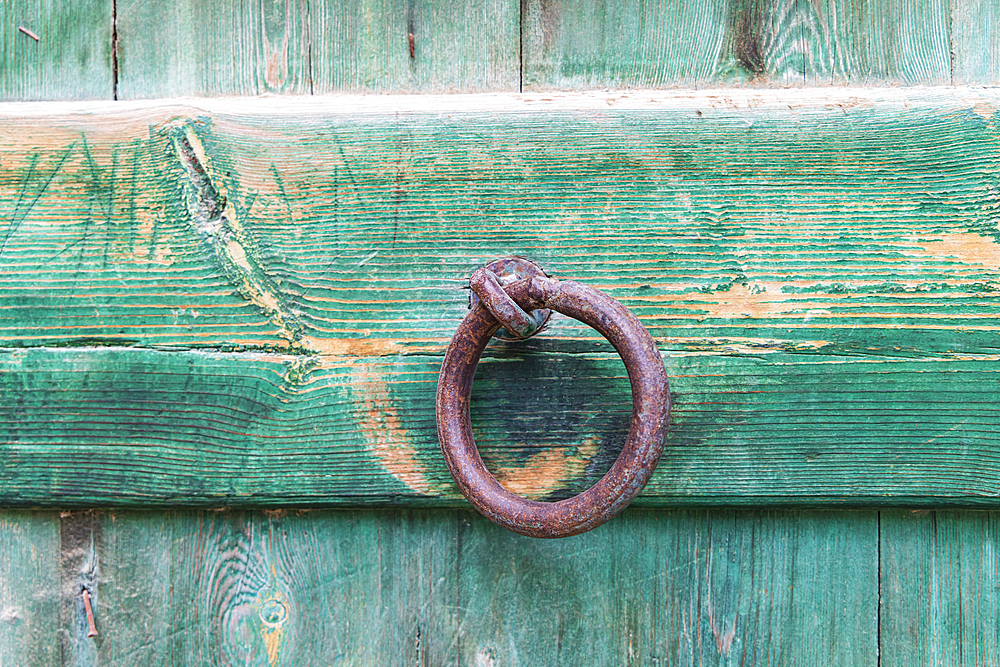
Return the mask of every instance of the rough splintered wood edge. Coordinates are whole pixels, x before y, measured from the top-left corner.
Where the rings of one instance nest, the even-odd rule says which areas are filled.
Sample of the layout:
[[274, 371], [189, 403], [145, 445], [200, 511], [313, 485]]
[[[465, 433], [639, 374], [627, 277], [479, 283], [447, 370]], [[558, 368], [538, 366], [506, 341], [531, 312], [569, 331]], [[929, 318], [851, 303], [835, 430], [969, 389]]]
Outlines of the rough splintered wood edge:
[[902, 88], [835, 88], [823, 87], [773, 90], [729, 89], [645, 90], [576, 92], [412, 95], [343, 94], [307, 97], [201, 98], [180, 98], [119, 102], [0, 102], [0, 118], [31, 116], [49, 122], [61, 116], [94, 116], [91, 120], [105, 125], [119, 116], [147, 112], [183, 115], [198, 111], [213, 114], [295, 115], [304, 116], [412, 113], [416, 114], [549, 112], [601, 110], [738, 109], [788, 109], [813, 108], [830, 110], [882, 106], [893, 108], [935, 104], [976, 108], [987, 114], [1000, 110], [1000, 89], [968, 86], [930, 86]]

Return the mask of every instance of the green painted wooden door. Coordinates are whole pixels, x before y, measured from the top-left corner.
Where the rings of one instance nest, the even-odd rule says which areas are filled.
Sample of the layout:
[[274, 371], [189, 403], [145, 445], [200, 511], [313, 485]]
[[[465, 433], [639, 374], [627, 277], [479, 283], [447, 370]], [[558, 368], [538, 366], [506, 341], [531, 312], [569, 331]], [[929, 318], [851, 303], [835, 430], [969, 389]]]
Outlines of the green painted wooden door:
[[[980, 665], [1000, 662], [998, 514], [1000, 364], [996, 310], [1000, 286], [1000, 7], [996, 0], [837, 2], [711, 0], [687, 3], [408, 0], [396, 3], [284, 0], [259, 3], [11, 0], [0, 6], [0, 621], [0, 665]], [[444, 348], [466, 309], [468, 274], [497, 256], [533, 258], [555, 277], [579, 280], [611, 293], [642, 319], [663, 353], [675, 402], [664, 458], [634, 507], [594, 532], [554, 542], [512, 535], [468, 509], [439, 456], [434, 419], [435, 384]], [[574, 320], [557, 316], [542, 335], [520, 344], [491, 343], [479, 370], [471, 413], [482, 456], [507, 489], [538, 500], [566, 498], [594, 484], [614, 461], [628, 426], [630, 399], [625, 370], [610, 344]]]

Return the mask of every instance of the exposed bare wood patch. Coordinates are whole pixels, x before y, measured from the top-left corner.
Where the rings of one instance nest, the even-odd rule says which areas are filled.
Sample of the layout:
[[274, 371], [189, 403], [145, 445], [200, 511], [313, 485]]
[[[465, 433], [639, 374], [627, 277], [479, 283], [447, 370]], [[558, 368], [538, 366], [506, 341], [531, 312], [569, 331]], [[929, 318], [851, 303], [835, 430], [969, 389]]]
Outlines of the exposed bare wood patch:
[[360, 403], [359, 426], [364, 433], [373, 454], [384, 469], [413, 492], [427, 495], [436, 492], [428, 479], [425, 465], [418, 456], [418, 451], [411, 442], [411, 438], [391, 400], [387, 380], [376, 368], [367, 364], [358, 364], [352, 374], [356, 384], [352, 389], [352, 395], [356, 396]]
[[528, 457], [522, 466], [505, 465], [497, 469], [494, 473], [497, 479], [508, 491], [533, 500], [542, 500], [553, 492], [564, 488], [566, 484], [582, 474], [599, 450], [599, 443], [591, 438], [587, 438], [573, 452], [563, 448], [544, 450]]
[[929, 257], [948, 260], [956, 260], [962, 264], [968, 264], [985, 266], [995, 270], [1000, 268], [1000, 244], [992, 237], [974, 233], [950, 233], [941, 235], [922, 237], [914, 237], [910, 239], [917, 244], [919, 249], [911, 254], [921, 257]]

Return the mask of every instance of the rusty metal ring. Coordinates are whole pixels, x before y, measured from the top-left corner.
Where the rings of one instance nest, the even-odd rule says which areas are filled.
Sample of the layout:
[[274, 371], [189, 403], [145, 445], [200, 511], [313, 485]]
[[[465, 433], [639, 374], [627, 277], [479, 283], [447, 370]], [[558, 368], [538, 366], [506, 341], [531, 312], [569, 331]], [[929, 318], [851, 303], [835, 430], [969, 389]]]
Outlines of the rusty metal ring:
[[550, 538], [572, 536], [597, 527], [623, 510], [646, 484], [659, 460], [670, 407], [668, 380], [660, 353], [647, 331], [627, 308], [603, 292], [572, 281], [560, 281], [542, 277], [534, 277], [504, 286], [506, 293], [526, 312], [547, 307], [585, 323], [600, 332], [617, 350], [628, 370], [633, 396], [633, 410], [629, 434], [621, 453], [606, 475], [591, 488], [572, 498], [556, 502], [531, 501], [509, 492], [496, 480], [483, 463], [473, 438], [470, 414], [471, 391], [477, 364], [490, 338], [502, 326], [481, 302], [475, 305], [463, 319], [445, 354], [437, 387], [437, 422], [440, 445], [450, 471], [464, 496], [488, 519], [521, 535]]

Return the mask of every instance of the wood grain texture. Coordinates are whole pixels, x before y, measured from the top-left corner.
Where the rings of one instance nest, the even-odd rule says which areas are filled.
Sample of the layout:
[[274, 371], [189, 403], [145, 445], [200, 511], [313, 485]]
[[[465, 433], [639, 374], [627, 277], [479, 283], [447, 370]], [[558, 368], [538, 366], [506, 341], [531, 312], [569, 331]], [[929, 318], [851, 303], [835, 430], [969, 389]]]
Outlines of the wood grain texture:
[[487, 0], [483, 2], [441, 2], [433, 0], [366, 0], [362, 2], [342, 2], [338, 0], [323, 0], [310, 4], [313, 30], [312, 46], [314, 92], [319, 93], [350, 91], [401, 92], [445, 92], [518, 91], [520, 78], [519, 0]]
[[446, 3], [424, 0], [356, 2], [288, 0], [262, 3], [150, 2], [134, 0], [118, 6], [119, 68], [118, 99], [158, 98], [185, 95], [214, 96], [274, 93], [326, 93], [335, 91], [416, 92], [518, 91], [519, 81], [518, 1], [494, 0], [484, 3]]
[[[7, 352], [3, 357], [1, 409], [6, 423], [0, 469], [0, 502], [6, 505], [122, 505], [351, 506], [405, 504], [453, 507], [463, 505], [438, 452], [433, 403], [439, 357], [405, 356], [379, 362], [347, 357], [306, 359], [259, 354], [179, 353], [71, 348]], [[667, 451], [638, 505], [925, 505], [992, 506], [1000, 463], [996, 459], [995, 361], [925, 360], [752, 353], [666, 357], [675, 403]], [[515, 492], [550, 501], [582, 491], [600, 478], [617, 455], [629, 423], [628, 386], [620, 360], [612, 353], [553, 353], [529, 345], [517, 353], [494, 352], [482, 365], [473, 406], [475, 433], [488, 466]]]
[[1000, 85], [1000, 4], [995, 0], [964, 0], [952, 3], [952, 31], [954, 82], [960, 84]]
[[5, 510], [0, 513], [0, 664], [8, 665], [57, 664], [60, 659], [60, 523], [57, 515], [51, 512], [40, 512]]
[[209, 2], [194, 0], [151, 2], [147, 0], [123, 0], [117, 4], [118, 100], [201, 95], [255, 95], [267, 93], [311, 93], [309, 3], [304, 0]]
[[[992, 92], [775, 94], [728, 92], [653, 97], [585, 96], [550, 102], [541, 97], [379, 98], [365, 113], [366, 97], [293, 104], [265, 101], [229, 107], [119, 106], [44, 116], [16, 105], [5, 110], [0, 178], [3, 341], [9, 345], [60, 345], [95, 339], [146, 346], [275, 348], [320, 353], [439, 352], [465, 310], [464, 283], [472, 269], [494, 256], [529, 255], [557, 277], [582, 280], [609, 292], [637, 312], [658, 339], [674, 348], [718, 339], [823, 349], [830, 345], [879, 350], [901, 343], [918, 350], [991, 351], [991, 295], [996, 292], [999, 145], [996, 135], [998, 97]], [[551, 330], [560, 341], [581, 337], [586, 328], [563, 320]]]
[[199, 0], [155, 2], [92, 0], [65, 6], [41, 0], [16, 0], [0, 9], [2, 23], [0, 99], [134, 99], [199, 95], [244, 95], [349, 91], [412, 92], [584, 89], [735, 84], [759, 86], [929, 84], [992, 84], [1000, 80], [1000, 40], [993, 0], [939, 0], [860, 2], [856, 0], [803, 1], [717, 0], [663, 6], [629, 0], [572, 2], [495, 0], [485, 3], [448, 3], [431, 0], [374, 1], [363, 3], [284, 1], [207, 3]]
[[1000, 585], [1000, 562], [996, 549], [1000, 523], [995, 512], [899, 512], [882, 512], [882, 544], [883, 564], [881, 645], [884, 665], [984, 665], [995, 664], [1000, 654], [1000, 625], [997, 614]]
[[293, 665], [662, 664], [777, 665], [785, 664], [876, 665], [877, 528], [874, 513], [627, 512], [611, 526], [569, 540], [536, 540], [507, 533], [472, 512], [326, 512], [219, 512], [99, 513], [101, 525], [97, 657], [105, 665], [145, 664]]
[[874, 3], [855, 0], [838, 0], [827, 2], [737, 0], [729, 5], [728, 28], [719, 61], [721, 79], [767, 84], [796, 85], [847, 84], [851, 85], [922, 84], [938, 85], [951, 83], [950, 4], [943, 0], [886, 0]]
[[683, 3], [648, 3], [632, 0], [611, 3], [598, 0], [579, 2], [552, 2], [548, 0], [528, 0], [522, 4], [523, 90], [560, 89], [587, 89], [609, 87], [657, 87], [702, 84], [717, 80], [720, 48], [726, 31], [727, 3], [723, 0]]
[[[711, 0], [695, 3], [644, 3], [633, 0], [572, 2], [529, 1], [524, 4], [524, 82], [526, 90], [587, 89], [606, 87], [665, 87], [701, 84], [736, 84], [758, 86], [929, 84], [951, 83], [950, 3], [940, 0], [861, 2], [854, 0], [805, 1]], [[972, 18], [978, 10], [959, 2], [955, 12], [970, 18], [959, 25], [971, 34], [958, 48], [969, 48], [968, 57], [977, 62], [982, 44], [975, 41], [984, 31]]]
[[79, 100], [112, 99], [114, 92], [112, 53], [112, 0], [84, 0], [69, 2], [54, 0], [12, 0], [0, 4], [0, 100]]
[[[346, 98], [285, 109], [246, 101], [212, 109], [139, 105], [109, 114], [8, 111], [0, 177], [0, 213], [6, 221], [0, 253], [0, 330], [5, 346], [0, 401], [8, 423], [0, 474], [7, 504], [381, 505], [399, 503], [453, 506], [459, 500], [439, 458], [433, 422], [433, 395], [440, 356], [466, 305], [465, 280], [473, 268], [506, 253], [530, 256], [556, 276], [582, 280], [620, 298], [649, 328], [665, 354], [676, 403], [667, 455], [642, 500], [652, 506], [695, 504], [899, 504], [989, 506], [996, 502], [995, 299], [999, 286], [997, 101], [985, 93], [778, 94], [771, 96], [733, 92], [660, 97], [472, 98]], [[568, 495], [597, 480], [621, 441], [628, 395], [619, 360], [594, 332], [567, 318], [557, 318], [547, 332], [523, 346], [492, 348], [473, 413], [484, 454], [510, 488], [545, 499]], [[105, 480], [100, 487], [79, 482], [83, 470]]]

